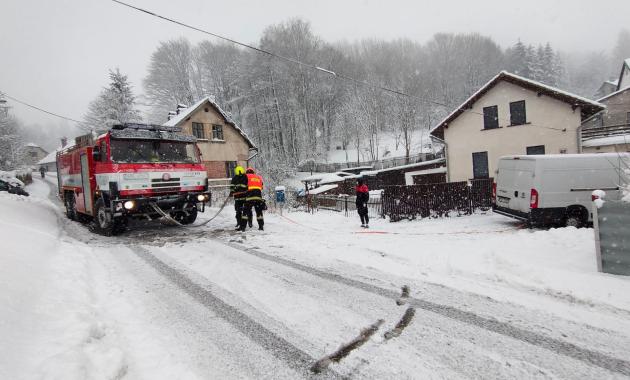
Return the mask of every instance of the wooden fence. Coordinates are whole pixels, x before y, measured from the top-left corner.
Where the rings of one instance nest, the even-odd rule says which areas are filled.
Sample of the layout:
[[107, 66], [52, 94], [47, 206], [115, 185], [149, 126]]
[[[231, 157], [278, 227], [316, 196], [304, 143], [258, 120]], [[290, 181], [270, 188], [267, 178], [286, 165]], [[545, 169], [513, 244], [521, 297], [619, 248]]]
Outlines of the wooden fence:
[[477, 209], [489, 209], [492, 205], [492, 188], [493, 178], [456, 182], [406, 186], [390, 186], [385, 188], [382, 197], [382, 213], [390, 217], [390, 221], [394, 222], [404, 219], [413, 219], [417, 217], [440, 216], [447, 216], [450, 212], [454, 211], [460, 214], [471, 214]]

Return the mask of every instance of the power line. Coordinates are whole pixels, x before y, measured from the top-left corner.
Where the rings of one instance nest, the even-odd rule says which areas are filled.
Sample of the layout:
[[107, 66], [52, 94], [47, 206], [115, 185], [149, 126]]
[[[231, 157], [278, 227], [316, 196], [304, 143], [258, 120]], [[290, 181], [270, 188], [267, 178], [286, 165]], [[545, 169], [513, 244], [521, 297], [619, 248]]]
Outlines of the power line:
[[317, 71], [330, 75], [337, 78], [377, 89], [394, 94], [416, 99], [425, 102], [449, 108], [448, 104], [429, 99], [419, 97], [408, 94], [401, 91], [382, 86], [369, 82], [356, 79], [315, 65], [303, 62], [293, 58], [282, 55], [241, 42], [200, 28], [168, 17], [157, 14], [153, 12], [124, 2], [119, 0], [110, 0], [116, 3], [161, 19], [184, 27], [196, 31], [209, 35], [252, 50], [273, 57]]
[[[389, 93], [414, 99], [427, 103], [442, 106], [450, 110], [453, 106], [443, 102], [416, 96], [397, 90], [366, 81], [357, 79], [346, 75], [337, 73], [312, 64], [307, 63], [244, 43], [238, 41], [206, 30], [156, 13], [124, 2], [119, 0], [110, 0], [118, 4], [152, 16], [184, 27], [199, 32], [206, 34], [255, 51], [276, 58], [327, 74], [335, 78], [338, 78], [346, 81], [384, 91]], [[558, 128], [532, 124], [528, 124], [531, 126], [566, 132], [566, 128]], [[468, 112], [482, 116], [484, 116], [483, 113], [475, 111], [466, 108], [463, 112]]]
[[80, 124], [85, 124], [85, 122], [64, 116], [58, 114], [41, 108], [20, 100], [13, 97], [9, 95], [5, 92], [0, 92], [3, 96], [16, 102], [23, 105], [34, 109], [47, 114], [63, 119]]

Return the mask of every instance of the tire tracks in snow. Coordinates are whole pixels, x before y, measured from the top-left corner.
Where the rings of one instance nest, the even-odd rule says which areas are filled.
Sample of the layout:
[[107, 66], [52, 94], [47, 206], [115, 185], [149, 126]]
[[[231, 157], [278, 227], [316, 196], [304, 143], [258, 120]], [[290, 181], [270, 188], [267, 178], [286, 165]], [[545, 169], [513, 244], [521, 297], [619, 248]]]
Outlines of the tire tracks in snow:
[[[630, 361], [625, 360], [567, 342], [518, 327], [508, 323], [478, 315], [474, 313], [453, 307], [414, 297], [410, 297], [407, 302], [413, 306], [442, 316], [451, 319], [545, 349], [566, 357], [578, 360], [584, 363], [626, 376], [630, 377]], [[246, 254], [253, 255], [259, 258], [296, 269], [321, 278], [395, 300], [400, 299], [400, 294], [395, 291], [349, 278], [265, 253], [255, 248], [246, 247], [240, 244], [232, 242], [226, 242], [216, 238], [210, 238], [217, 242], [228, 246]]]
[[[308, 370], [317, 360], [269, 330], [246, 315], [223, 301], [172, 267], [164, 263], [144, 248], [128, 242], [120, 242], [132, 248], [134, 253], [200, 303], [213, 311], [244, 334], [306, 377], [311, 376]], [[539, 347], [569, 358], [575, 359], [587, 364], [630, 377], [630, 362], [625, 360], [554, 338], [520, 328], [508, 323], [485, 317], [452, 306], [444, 305], [414, 297], [409, 297], [408, 304], [453, 320]], [[289, 267], [334, 282], [394, 300], [400, 299], [400, 295], [395, 291], [342, 276], [265, 253], [255, 248], [251, 248], [232, 242], [227, 242], [216, 237], [210, 237], [213, 241], [226, 245], [246, 254]], [[59, 204], [59, 200], [54, 196], [56, 190], [51, 182], [45, 181], [51, 188], [49, 198]], [[334, 371], [325, 374], [331, 377], [340, 377]]]
[[[129, 246], [134, 253], [163, 276], [169, 280], [187, 294], [233, 326], [239, 331], [283, 362], [289, 367], [304, 375], [305, 379], [313, 376], [308, 369], [318, 360], [293, 345], [283, 338], [277, 335], [236, 308], [220, 299], [202, 286], [198, 284], [176, 269], [160, 260], [147, 249], [137, 245]], [[327, 378], [342, 378], [335, 372], [328, 370], [322, 373]]]

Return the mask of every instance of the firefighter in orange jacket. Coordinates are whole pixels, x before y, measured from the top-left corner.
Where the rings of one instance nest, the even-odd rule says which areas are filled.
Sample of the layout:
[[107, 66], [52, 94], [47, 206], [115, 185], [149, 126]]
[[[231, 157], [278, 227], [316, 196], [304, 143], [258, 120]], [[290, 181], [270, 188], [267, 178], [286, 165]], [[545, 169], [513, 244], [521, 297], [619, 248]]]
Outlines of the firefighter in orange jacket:
[[251, 220], [253, 216], [251, 209], [253, 207], [255, 211], [259, 230], [263, 230], [264, 222], [263, 215], [263, 211], [265, 208], [265, 204], [262, 197], [263, 181], [262, 177], [260, 175], [256, 174], [253, 168], [249, 167], [246, 171], [248, 186], [247, 194], [244, 208], [242, 214], [240, 230], [244, 232], [249, 221], [251, 227]]

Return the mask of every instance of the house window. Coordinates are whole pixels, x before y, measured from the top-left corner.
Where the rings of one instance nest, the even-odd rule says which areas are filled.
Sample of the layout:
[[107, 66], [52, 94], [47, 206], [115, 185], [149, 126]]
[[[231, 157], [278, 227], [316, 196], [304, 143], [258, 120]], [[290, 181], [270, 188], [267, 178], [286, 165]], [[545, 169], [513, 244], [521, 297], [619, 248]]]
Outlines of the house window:
[[513, 102], [510, 103], [510, 122], [512, 126], [526, 124], [526, 117], [525, 100]]
[[224, 140], [223, 130], [222, 125], [212, 125], [212, 136], [213, 140]]
[[234, 171], [237, 165], [237, 162], [235, 161], [227, 161], [225, 162], [226, 174], [226, 178], [230, 178], [234, 176]]
[[627, 112], [626, 124], [630, 125], [630, 112]]
[[496, 106], [492, 106], [488, 107], [484, 107], [483, 109], [484, 119], [484, 129], [494, 129], [499, 127], [498, 118], [498, 107]]
[[37, 152], [32, 151], [30, 152], [29, 153], [30, 157], [35, 158], [37, 158]]
[[565, 148], [561, 148], [559, 151], [560, 154], [567, 154], [567, 149]]
[[543, 145], [539, 145], [537, 146], [531, 146], [526, 148], [526, 154], [529, 155], [544, 155], [545, 153], [545, 146]]
[[488, 153], [484, 151], [485, 152], [476, 152], [472, 153], [473, 165], [473, 175], [474, 179], [489, 178], [488, 157]]
[[205, 139], [205, 135], [203, 125], [202, 123], [197, 123], [193, 122], [192, 125], [192, 135], [199, 139]]

